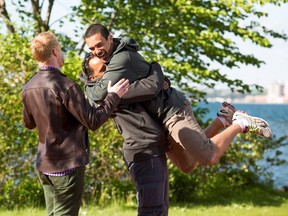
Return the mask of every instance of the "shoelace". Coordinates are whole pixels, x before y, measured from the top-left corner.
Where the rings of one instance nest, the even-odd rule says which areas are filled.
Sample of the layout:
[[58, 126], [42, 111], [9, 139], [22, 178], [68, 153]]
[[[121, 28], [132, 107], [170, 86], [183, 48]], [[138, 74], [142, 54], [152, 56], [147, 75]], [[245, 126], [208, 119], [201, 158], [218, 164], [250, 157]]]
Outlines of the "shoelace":
[[263, 135], [263, 131], [258, 127], [254, 125], [247, 126], [248, 128], [248, 132], [260, 135]]

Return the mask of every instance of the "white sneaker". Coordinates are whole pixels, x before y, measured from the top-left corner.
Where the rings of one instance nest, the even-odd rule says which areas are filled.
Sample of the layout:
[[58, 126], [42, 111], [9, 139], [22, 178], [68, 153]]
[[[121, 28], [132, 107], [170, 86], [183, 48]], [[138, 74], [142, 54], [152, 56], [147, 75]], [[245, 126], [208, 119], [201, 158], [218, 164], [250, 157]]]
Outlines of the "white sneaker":
[[248, 133], [246, 132], [252, 133], [268, 138], [272, 136], [272, 132], [270, 127], [268, 123], [264, 120], [260, 118], [256, 117], [250, 116], [246, 113], [241, 111], [236, 111], [233, 116], [233, 124], [238, 124], [242, 127], [243, 131], [243, 133]]
[[227, 102], [223, 102], [220, 109], [218, 110], [217, 115], [219, 117], [221, 117], [225, 119], [225, 124], [224, 122], [225, 127], [227, 127], [231, 125], [232, 123], [232, 119], [234, 114], [236, 110], [236, 108], [232, 105]]

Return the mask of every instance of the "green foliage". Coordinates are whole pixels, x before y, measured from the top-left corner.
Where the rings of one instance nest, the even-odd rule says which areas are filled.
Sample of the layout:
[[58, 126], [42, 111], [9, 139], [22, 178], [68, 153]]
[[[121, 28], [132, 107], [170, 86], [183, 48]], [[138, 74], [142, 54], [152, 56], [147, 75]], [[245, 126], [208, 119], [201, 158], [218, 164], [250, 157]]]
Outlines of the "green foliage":
[[[219, 63], [230, 68], [236, 67], [240, 64], [246, 64], [259, 67], [263, 62], [251, 54], [243, 54], [230, 36], [234, 36], [262, 47], [272, 47], [268, 38], [286, 39], [287, 36], [270, 30], [260, 24], [256, 18], [268, 15], [257, 6], [271, 3], [280, 5], [287, 0], [235, 1], [194, 1], [180, 0], [138, 1], [124, 0], [113, 1], [109, 0], [93, 1], [82, 0], [81, 6], [73, 8], [72, 16], [67, 16], [70, 22], [74, 22], [78, 17], [83, 25], [75, 26], [75, 34], [83, 35], [84, 27], [92, 23], [99, 22], [108, 26], [116, 34], [127, 34], [137, 40], [140, 44], [142, 53], [147, 59], [160, 62], [166, 73], [178, 87], [189, 94], [194, 102], [193, 106], [197, 105], [196, 101], [205, 100], [205, 93], [193, 88], [193, 84], [201, 84], [213, 88], [217, 82], [222, 82], [234, 90], [242, 92], [250, 92], [253, 86], [248, 86], [240, 80], [229, 80], [213, 63]], [[9, 31], [0, 35], [0, 120], [0, 205], [7, 208], [19, 207], [27, 205], [44, 205], [43, 192], [35, 174], [34, 163], [38, 140], [36, 130], [29, 131], [24, 128], [22, 121], [21, 91], [23, 86], [37, 70], [37, 66], [30, 56], [29, 49], [29, 43], [33, 35], [45, 30], [50, 30], [55, 32], [61, 43], [65, 57], [65, 66], [61, 69], [67, 76], [80, 84], [78, 76], [81, 70], [82, 57], [78, 54], [83, 51], [83, 47], [73, 41], [72, 36], [63, 34], [58, 34], [57, 30], [51, 28], [51, 23], [41, 14], [46, 4], [42, 4], [38, 1], [33, 1], [36, 5], [34, 12], [27, 10], [28, 6], [32, 1], [11, 0], [12, 4], [16, 6], [16, 12], [21, 22], [13, 23], [8, 23], [14, 26], [16, 32]], [[199, 167], [190, 175], [184, 175], [174, 167], [170, 165], [171, 200], [176, 202], [187, 201], [194, 201], [212, 197], [220, 194], [224, 196], [231, 194], [232, 190], [259, 183], [260, 176], [264, 176], [264, 184], [271, 186], [269, 173], [257, 165], [256, 161], [263, 159], [263, 155], [267, 150], [274, 149], [287, 143], [286, 138], [267, 140], [256, 139], [252, 136], [240, 136], [217, 165], [210, 167]], [[135, 202], [135, 190], [122, 159], [122, 146], [123, 140], [114, 127], [112, 121], [108, 121], [97, 132], [89, 132], [91, 147], [90, 163], [87, 168], [84, 201], [102, 205], [118, 200]], [[280, 153], [276, 151], [275, 157], [267, 158], [268, 165], [278, 165], [284, 162], [278, 159]], [[206, 110], [197, 109], [194, 114], [204, 128], [208, 123], [201, 120]], [[65, 20], [61, 18], [59, 26], [65, 26]], [[244, 24], [248, 16], [252, 16], [252, 20]], [[1, 22], [3, 17], [3, 10], [0, 10], [1, 15]], [[8, 25], [5, 20], [0, 26]], [[254, 86], [260, 91], [261, 86]], [[79, 27], [82, 32], [77, 31]]]
[[81, 65], [82, 59], [79, 55], [76, 54], [75, 50], [71, 50], [66, 53], [64, 53], [64, 59], [65, 57], [64, 65], [61, 69], [64, 74], [65, 74], [71, 79], [76, 82], [80, 85], [79, 74], [81, 73], [82, 69]]
[[[5, 183], [1, 192], [0, 200], [1, 206], [11, 209], [19, 207], [23, 208], [21, 207], [38, 206], [36, 207], [44, 206], [44, 196], [43, 191], [41, 186], [34, 177], [29, 176], [29, 173], [21, 173], [24, 171], [20, 170], [19, 169], [18, 174], [19, 176], [9, 180], [5, 180]], [[25, 178], [22, 177], [25, 176]]]
[[212, 89], [219, 82], [224, 83], [234, 91], [245, 92], [250, 92], [254, 87], [258, 90], [262, 90], [259, 85], [249, 86], [237, 79], [233, 80], [228, 79], [215, 65], [220, 64], [230, 68], [238, 67], [241, 64], [245, 64], [260, 67], [264, 62], [254, 57], [253, 53], [247, 54], [243, 54], [235, 41], [235, 38], [241, 39], [247, 42], [251, 42], [255, 45], [268, 48], [272, 46], [268, 38], [273, 37], [287, 40], [287, 36], [273, 31], [260, 24], [259, 20], [268, 14], [262, 11], [260, 6], [272, 3], [279, 5], [287, 1], [251, 1], [216, 1], [158, 0], [147, 1], [143, 0], [135, 1], [130, 0], [126, 1], [121, 0], [117, 1], [94, 1], [82, 0], [82, 4], [78, 8], [79, 17], [86, 26], [96, 22], [104, 24], [113, 32], [115, 36], [121, 34], [127, 34], [135, 39], [140, 43], [141, 50], [147, 59], [160, 62], [167, 74], [176, 85], [193, 95], [197, 99], [201, 99], [204, 93], [194, 88], [192, 84], [202, 84]]
[[[34, 169], [32, 165], [34, 160], [34, 155], [36, 152], [36, 133], [28, 131], [23, 127], [22, 118], [22, 113], [21, 92], [23, 83], [26, 81], [29, 75], [27, 71], [33, 71], [35, 67], [32, 63], [28, 50], [28, 41], [26, 37], [21, 37], [16, 34], [3, 36], [0, 37], [0, 53], [1, 57], [0, 68], [0, 86], [1, 90], [0, 101], [0, 116], [1, 120], [0, 131], [0, 156], [1, 160], [0, 167], [0, 194], [4, 194], [5, 199], [1, 199], [7, 206], [16, 205], [18, 200], [17, 194], [19, 195], [18, 186], [22, 185], [22, 178], [31, 174], [33, 175]], [[33, 194], [32, 194], [24, 200], [32, 200]], [[29, 187], [33, 187], [32, 183]]]

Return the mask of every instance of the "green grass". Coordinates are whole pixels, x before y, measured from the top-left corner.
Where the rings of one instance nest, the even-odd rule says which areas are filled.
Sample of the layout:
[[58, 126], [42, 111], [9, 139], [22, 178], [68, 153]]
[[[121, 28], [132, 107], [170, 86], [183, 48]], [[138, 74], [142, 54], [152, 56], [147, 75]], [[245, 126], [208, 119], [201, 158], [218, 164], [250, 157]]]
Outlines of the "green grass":
[[[245, 190], [237, 190], [227, 193], [219, 191], [220, 192], [209, 197], [196, 197], [194, 203], [176, 204], [172, 204], [169, 210], [169, 216], [212, 216], [258, 216], [288, 216], [288, 193], [262, 188], [248, 188]], [[135, 216], [137, 211], [135, 203], [131, 202], [132, 203], [120, 204], [113, 204], [105, 207], [88, 205], [81, 208], [79, 216], [93, 216], [97, 215], [104, 216]], [[24, 208], [26, 209], [10, 210], [0, 209], [0, 216], [45, 216], [45, 209], [35, 208]]]
[[[175, 206], [176, 205], [171, 206], [169, 211], [169, 215], [174, 216], [212, 216], [210, 215], [217, 216], [274, 216], [287, 216], [288, 200], [287, 200], [279, 206], [254, 206], [253, 204], [249, 205], [242, 205], [234, 204], [225, 206], [221, 205], [209, 206], [201, 206], [197, 205], [193, 206], [191, 205], [183, 206], [185, 205]], [[104, 208], [94, 206], [81, 209], [79, 216], [93, 216], [97, 215], [104, 216], [136, 216], [136, 207], [126, 207], [118, 205], [112, 205]], [[28, 209], [12, 210], [14, 211], [0, 210], [0, 216], [45, 216], [45, 210], [41, 209], [27, 208]]]

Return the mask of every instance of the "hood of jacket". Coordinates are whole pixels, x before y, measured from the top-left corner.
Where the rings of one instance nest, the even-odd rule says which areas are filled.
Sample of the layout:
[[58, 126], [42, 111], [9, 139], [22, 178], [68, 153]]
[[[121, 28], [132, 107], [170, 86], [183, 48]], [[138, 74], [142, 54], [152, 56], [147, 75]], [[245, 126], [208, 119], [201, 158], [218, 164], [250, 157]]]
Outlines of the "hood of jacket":
[[120, 52], [124, 49], [126, 50], [137, 51], [141, 48], [140, 47], [139, 45], [134, 39], [127, 36], [125, 36], [121, 38], [113, 38], [113, 41], [117, 43], [115, 44], [119, 44], [114, 48], [114, 51], [107, 62], [111, 61], [110, 60], [113, 56], [114, 55]]
[[84, 83], [84, 85], [90, 86], [94, 86], [95, 84], [99, 82], [101, 83], [101, 79], [92, 80], [88, 80], [88, 78], [84, 72], [82, 71], [79, 76], [80, 81]]

